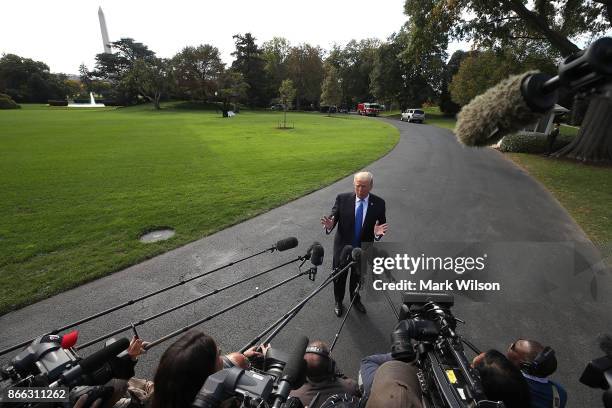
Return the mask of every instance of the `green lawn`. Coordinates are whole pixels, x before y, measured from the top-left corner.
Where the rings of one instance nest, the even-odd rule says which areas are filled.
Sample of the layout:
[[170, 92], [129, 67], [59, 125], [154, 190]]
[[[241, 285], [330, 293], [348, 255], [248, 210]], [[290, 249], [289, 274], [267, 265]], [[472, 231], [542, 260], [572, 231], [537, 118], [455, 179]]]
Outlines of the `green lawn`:
[[[268, 112], [245, 112], [233, 118], [224, 119], [214, 112], [167, 109], [155, 111], [149, 107], [88, 109], [78, 110], [31, 105], [20, 110], [0, 111], [0, 214], [0, 313], [22, 306], [79, 284], [121, 269], [229, 226], [327, 185], [368, 164], [388, 152], [398, 142], [398, 131], [390, 125], [356, 116], [329, 117], [314, 113], [290, 113], [287, 120], [296, 126], [292, 131], [276, 129], [283, 114]], [[143, 245], [137, 240], [143, 232], [159, 226], [170, 226], [178, 232], [171, 240]]]
[[506, 155], [523, 167], [533, 176], [543, 183], [562, 204], [588, 235], [593, 242], [604, 244], [612, 243], [612, 168], [589, 166], [571, 161], [551, 159], [537, 155], [518, 153], [509, 153]]

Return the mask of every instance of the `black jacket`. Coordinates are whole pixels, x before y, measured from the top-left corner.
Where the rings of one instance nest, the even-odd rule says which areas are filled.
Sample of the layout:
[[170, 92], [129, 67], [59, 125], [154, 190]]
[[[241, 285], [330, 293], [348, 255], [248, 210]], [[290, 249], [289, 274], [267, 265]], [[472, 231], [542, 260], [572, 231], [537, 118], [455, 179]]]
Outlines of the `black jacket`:
[[[348, 245], [352, 245], [355, 222], [355, 193], [344, 193], [338, 195], [330, 215], [334, 217], [334, 227], [330, 230], [325, 232], [329, 233], [337, 226], [337, 231], [334, 240], [334, 253], [333, 268], [337, 267], [340, 262], [340, 254], [344, 246]], [[377, 221], [381, 224], [386, 223], [385, 208], [385, 202], [382, 198], [370, 193], [366, 215], [362, 228], [361, 242], [373, 242], [375, 238], [374, 235], [374, 227]]]

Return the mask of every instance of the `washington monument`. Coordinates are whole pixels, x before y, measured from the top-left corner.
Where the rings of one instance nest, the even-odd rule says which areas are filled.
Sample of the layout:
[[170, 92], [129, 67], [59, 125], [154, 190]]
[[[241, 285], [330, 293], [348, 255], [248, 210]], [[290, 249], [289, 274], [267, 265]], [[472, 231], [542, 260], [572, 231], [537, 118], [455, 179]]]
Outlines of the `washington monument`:
[[106, 53], [111, 53], [111, 48], [104, 14], [100, 6], [98, 12], [98, 13], [103, 43], [103, 52]]

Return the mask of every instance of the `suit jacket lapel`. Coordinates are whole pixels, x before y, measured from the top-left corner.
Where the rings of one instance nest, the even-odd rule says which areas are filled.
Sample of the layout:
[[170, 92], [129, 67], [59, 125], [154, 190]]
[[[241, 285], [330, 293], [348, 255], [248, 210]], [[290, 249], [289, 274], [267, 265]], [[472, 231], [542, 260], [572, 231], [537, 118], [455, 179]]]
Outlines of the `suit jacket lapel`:
[[347, 210], [349, 211], [349, 215], [348, 219], [350, 220], [349, 225], [350, 223], [350, 228], [349, 230], [351, 235], [350, 236], [351, 240], [353, 239], [355, 227], [355, 200], [356, 196], [354, 192], [352, 195], [351, 193], [349, 205], [347, 205]]

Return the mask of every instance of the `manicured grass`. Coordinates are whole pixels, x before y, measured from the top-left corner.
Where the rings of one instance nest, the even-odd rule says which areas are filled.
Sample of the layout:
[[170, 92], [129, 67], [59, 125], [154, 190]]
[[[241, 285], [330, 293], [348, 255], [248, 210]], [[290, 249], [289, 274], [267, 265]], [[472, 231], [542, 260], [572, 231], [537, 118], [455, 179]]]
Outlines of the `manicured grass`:
[[[154, 111], [148, 106], [75, 110], [25, 104], [22, 110], [0, 111], [0, 214], [0, 314], [128, 266], [209, 234], [332, 183], [382, 156], [395, 145], [399, 137], [396, 129], [384, 123], [350, 115], [339, 118], [312, 113], [289, 113], [288, 120], [296, 126], [291, 130], [275, 129], [283, 114], [270, 112], [246, 112], [226, 120], [214, 112], [173, 109]], [[137, 240], [142, 233], [160, 226], [171, 226], [178, 233], [168, 241], [144, 245]]]
[[425, 124], [432, 125], [448, 129], [453, 130], [455, 126], [456, 120], [453, 116], [446, 116], [440, 111], [439, 107], [428, 107], [423, 109], [426, 115], [425, 118]]
[[[546, 158], [536, 155], [521, 153], [506, 153], [507, 156], [527, 170], [531, 175], [542, 183], [554, 195], [586, 233], [593, 242], [606, 243], [612, 243], [612, 167], [595, 167], [569, 161]], [[442, 116], [438, 107], [424, 108], [426, 115], [426, 123], [453, 130], [457, 119]], [[576, 136], [579, 129], [571, 126], [561, 125], [559, 137], [571, 138]]]
[[542, 156], [520, 153], [510, 153], [506, 155], [523, 167], [533, 176], [543, 183], [562, 204], [593, 241], [602, 244], [612, 242], [612, 168], [589, 166], [571, 161], [550, 159]]

